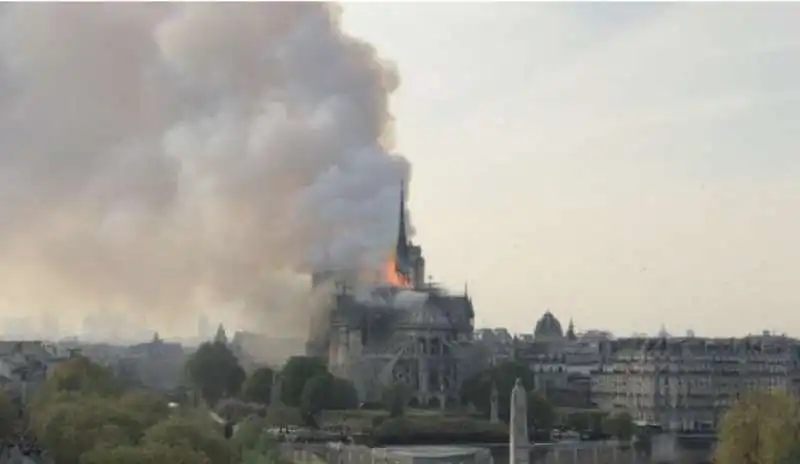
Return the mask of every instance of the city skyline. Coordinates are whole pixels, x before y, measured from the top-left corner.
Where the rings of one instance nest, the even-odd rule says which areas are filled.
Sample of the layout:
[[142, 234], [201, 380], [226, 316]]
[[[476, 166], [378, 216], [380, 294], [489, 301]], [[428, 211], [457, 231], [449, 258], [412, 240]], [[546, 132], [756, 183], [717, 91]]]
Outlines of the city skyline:
[[[425, 274], [457, 294], [468, 284], [479, 327], [501, 327], [527, 334], [547, 308], [580, 327], [624, 333], [657, 333], [662, 323], [673, 333], [730, 336], [772, 330], [800, 336], [800, 324], [792, 316], [799, 304], [796, 237], [800, 231], [800, 165], [795, 134], [800, 130], [800, 67], [794, 64], [800, 41], [794, 4], [343, 4], [296, 4], [284, 10], [265, 3], [241, 5], [170, 4], [152, 8], [15, 4], [0, 10], [0, 80], [9, 91], [0, 95], [0, 128], [5, 156], [0, 157], [0, 175], [4, 176], [0, 271], [3, 311], [47, 324], [48, 314], [59, 314], [55, 331], [78, 332], [87, 314], [111, 310], [167, 334], [192, 334], [201, 311], [233, 327], [249, 327], [268, 334], [305, 334], [314, 301], [305, 278], [322, 267], [379, 269], [388, 263], [397, 232], [397, 184], [408, 180], [410, 220], [426, 258]], [[70, 47], [41, 46], [69, 41]]]

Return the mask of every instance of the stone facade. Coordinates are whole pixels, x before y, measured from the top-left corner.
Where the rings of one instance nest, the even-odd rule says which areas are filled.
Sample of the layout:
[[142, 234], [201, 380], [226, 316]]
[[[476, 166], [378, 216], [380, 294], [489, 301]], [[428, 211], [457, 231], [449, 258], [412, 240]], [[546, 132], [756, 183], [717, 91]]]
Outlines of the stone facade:
[[670, 430], [714, 430], [722, 412], [742, 394], [754, 389], [783, 388], [797, 392], [798, 345], [795, 340], [782, 337], [761, 336], [737, 339], [671, 338], [632, 338], [605, 342], [601, 348], [602, 360], [593, 374], [593, 399], [604, 410], [627, 410], [638, 421], [659, 424]]
[[427, 406], [440, 406], [457, 403], [461, 382], [467, 378], [480, 363], [470, 362], [474, 359], [471, 340], [473, 329], [474, 310], [468, 296], [453, 296], [434, 289], [415, 290], [387, 286], [375, 287], [366, 299], [344, 294], [336, 295], [336, 303], [331, 315], [327, 358], [331, 372], [338, 376], [352, 380], [359, 392], [362, 401], [377, 401], [386, 385], [401, 383], [408, 386], [412, 403]]

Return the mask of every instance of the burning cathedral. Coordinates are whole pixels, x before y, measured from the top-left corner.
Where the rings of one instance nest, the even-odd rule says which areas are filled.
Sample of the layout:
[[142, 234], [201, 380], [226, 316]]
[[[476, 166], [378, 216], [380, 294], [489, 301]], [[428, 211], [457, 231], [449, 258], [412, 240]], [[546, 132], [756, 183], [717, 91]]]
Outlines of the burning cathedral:
[[461, 383], [481, 368], [480, 358], [472, 342], [474, 326], [474, 308], [466, 290], [463, 295], [453, 295], [425, 279], [425, 262], [421, 247], [410, 242], [406, 234], [405, 195], [401, 188], [398, 238], [394, 252], [384, 267], [380, 282], [360, 286], [353, 275], [337, 271], [314, 273], [311, 286], [331, 285], [335, 288], [328, 302], [324, 327], [311, 337], [307, 346], [308, 355], [326, 358], [331, 373], [354, 382], [361, 401], [378, 401], [383, 391], [389, 385], [399, 383], [406, 385], [411, 395], [411, 405], [441, 407], [458, 402]]

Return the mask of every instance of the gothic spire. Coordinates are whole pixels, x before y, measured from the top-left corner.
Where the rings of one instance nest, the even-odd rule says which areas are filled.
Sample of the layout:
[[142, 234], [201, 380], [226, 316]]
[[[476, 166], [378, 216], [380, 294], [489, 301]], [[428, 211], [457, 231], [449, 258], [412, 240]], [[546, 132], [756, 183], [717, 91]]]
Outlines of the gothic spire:
[[405, 192], [404, 185], [401, 181], [400, 190], [400, 197], [399, 216], [398, 231], [397, 250], [399, 256], [401, 249], [405, 254], [408, 244], [406, 233], [405, 202]]
[[215, 335], [214, 342], [223, 344], [227, 345], [228, 341], [226, 332], [222, 324], [220, 323], [218, 327], [217, 331]]
[[401, 181], [400, 190], [399, 221], [398, 224], [398, 236], [395, 253], [396, 259], [396, 270], [404, 275], [407, 275], [408, 256], [409, 248], [408, 239], [406, 233], [405, 202], [405, 192], [404, 185]]

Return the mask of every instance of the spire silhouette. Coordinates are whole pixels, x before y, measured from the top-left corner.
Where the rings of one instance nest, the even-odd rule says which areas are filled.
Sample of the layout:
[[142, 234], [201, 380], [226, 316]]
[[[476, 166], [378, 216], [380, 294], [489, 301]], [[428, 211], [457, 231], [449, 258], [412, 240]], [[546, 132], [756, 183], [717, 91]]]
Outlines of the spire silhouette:
[[404, 183], [401, 182], [400, 189], [399, 221], [398, 224], [398, 236], [395, 253], [395, 267], [397, 272], [407, 277], [409, 274], [408, 268], [409, 260], [409, 245], [406, 230], [405, 205], [405, 194]]
[[228, 341], [226, 332], [222, 324], [220, 323], [214, 338], [214, 342], [223, 344], [227, 345]]
[[567, 336], [568, 340], [573, 341], [577, 339], [577, 337], [575, 331], [574, 323], [571, 317], [569, 323], [569, 324], [566, 336]]

